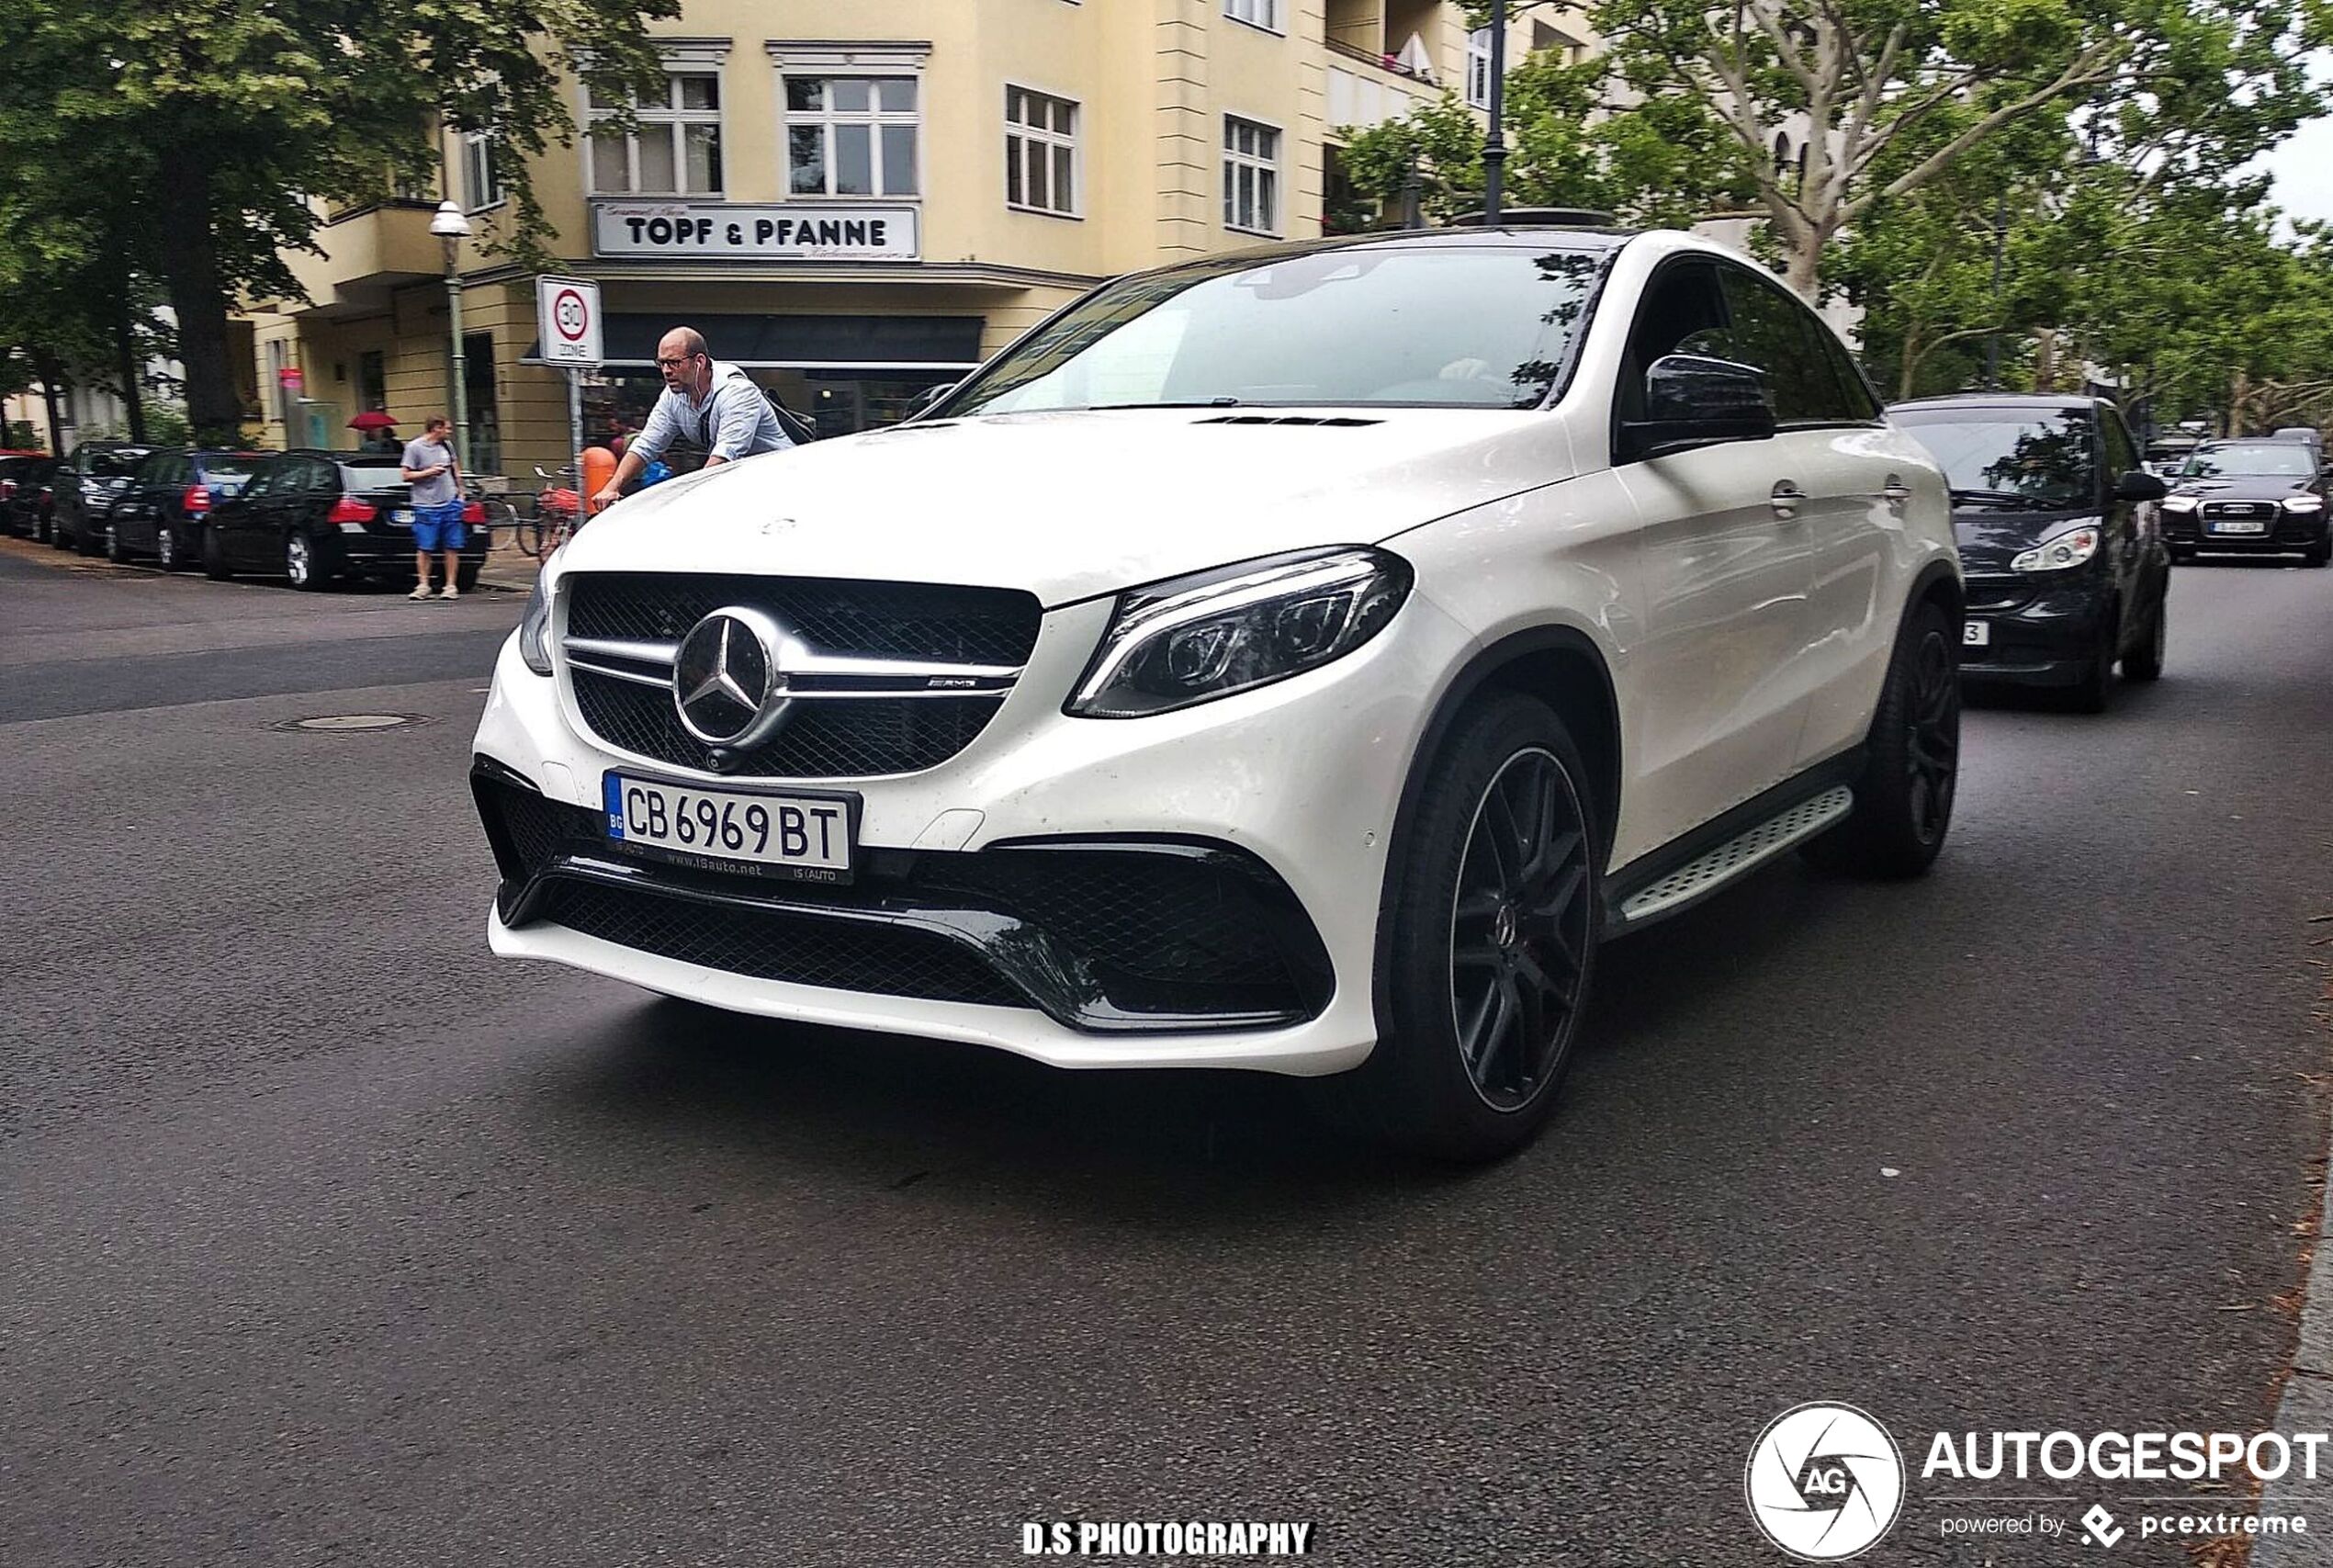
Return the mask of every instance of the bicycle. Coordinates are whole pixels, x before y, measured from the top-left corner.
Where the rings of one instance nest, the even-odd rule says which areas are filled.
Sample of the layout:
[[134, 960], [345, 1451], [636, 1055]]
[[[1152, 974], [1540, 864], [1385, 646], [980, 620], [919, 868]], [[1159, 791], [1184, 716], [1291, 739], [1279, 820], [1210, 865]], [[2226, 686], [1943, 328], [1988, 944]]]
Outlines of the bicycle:
[[580, 496], [572, 486], [575, 469], [570, 465], [553, 472], [536, 465], [535, 472], [545, 487], [531, 498], [531, 511], [516, 514], [514, 537], [520, 550], [537, 560], [549, 558], [580, 525]]

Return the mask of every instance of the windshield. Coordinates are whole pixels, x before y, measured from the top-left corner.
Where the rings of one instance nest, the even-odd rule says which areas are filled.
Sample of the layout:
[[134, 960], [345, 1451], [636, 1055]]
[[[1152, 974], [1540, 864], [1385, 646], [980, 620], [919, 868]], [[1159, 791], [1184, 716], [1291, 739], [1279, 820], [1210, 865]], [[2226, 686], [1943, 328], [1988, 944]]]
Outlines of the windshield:
[[2262, 442], [2229, 445], [2204, 449], [2192, 454], [2181, 473], [2181, 478], [2248, 477], [2310, 477], [2316, 471], [2309, 447], [2293, 442]]
[[1147, 406], [1452, 406], [1502, 409], [1536, 408], [1554, 387], [1581, 324], [1600, 253], [1488, 247], [1441, 249], [1337, 249], [1263, 261], [1228, 257], [1105, 286], [991, 365], [946, 404], [946, 415]]
[[2072, 411], [2026, 412], [1990, 409], [1903, 412], [1897, 420], [1936, 457], [1957, 500], [1965, 503], [2064, 507], [2095, 505], [2100, 492], [2087, 416]]

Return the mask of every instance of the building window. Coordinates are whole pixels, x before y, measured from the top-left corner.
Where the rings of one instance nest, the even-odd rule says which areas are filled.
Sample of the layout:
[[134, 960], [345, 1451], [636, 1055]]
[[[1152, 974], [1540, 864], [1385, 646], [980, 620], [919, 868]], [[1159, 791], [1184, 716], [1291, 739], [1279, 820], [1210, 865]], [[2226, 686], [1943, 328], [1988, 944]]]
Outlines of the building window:
[[[591, 138], [592, 190], [599, 195], [719, 195], [723, 189], [720, 77], [716, 71], [675, 70], [667, 74], [667, 96], [662, 102], [642, 101], [634, 106], [639, 129], [631, 137], [595, 129]], [[618, 107], [592, 96], [589, 106], [596, 123]]]
[[462, 136], [462, 202], [467, 210], [474, 211], [500, 204], [506, 197], [501, 172], [501, 159], [497, 146], [487, 134], [472, 132]]
[[918, 195], [919, 81], [913, 76], [857, 77], [787, 75], [785, 83], [789, 192], [795, 196], [898, 197]]
[[1259, 28], [1276, 33], [1283, 32], [1280, 16], [1280, 0], [1223, 0], [1223, 13], [1226, 17]]
[[1471, 32], [1467, 39], [1465, 63], [1465, 101], [1471, 107], [1487, 110], [1489, 106], [1492, 55], [1490, 28], [1484, 28]]
[[1079, 210], [1077, 130], [1078, 106], [1074, 102], [1009, 85], [1006, 92], [1006, 184], [1009, 207], [1074, 217]]
[[1224, 120], [1223, 175], [1223, 222], [1227, 228], [1271, 235], [1279, 233], [1279, 168], [1280, 132], [1269, 127], [1227, 115]]

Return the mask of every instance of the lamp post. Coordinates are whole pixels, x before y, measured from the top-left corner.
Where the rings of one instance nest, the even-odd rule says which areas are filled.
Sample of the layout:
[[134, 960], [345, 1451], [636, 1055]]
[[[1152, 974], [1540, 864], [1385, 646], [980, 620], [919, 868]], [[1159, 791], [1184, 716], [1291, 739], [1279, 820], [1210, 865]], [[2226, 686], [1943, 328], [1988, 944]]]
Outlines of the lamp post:
[[470, 472], [468, 424], [466, 367], [464, 352], [458, 250], [460, 242], [472, 234], [472, 224], [456, 202], [450, 199], [442, 201], [432, 220], [429, 231], [442, 239], [451, 344], [451, 415], [453, 422], [456, 454], [466, 479]]
[[1508, 152], [1503, 137], [1504, 85], [1507, 0], [1492, 0], [1489, 16], [1490, 47], [1487, 90], [1488, 133], [1482, 154], [1484, 172], [1484, 227], [1497, 227], [1502, 220], [1504, 164]]

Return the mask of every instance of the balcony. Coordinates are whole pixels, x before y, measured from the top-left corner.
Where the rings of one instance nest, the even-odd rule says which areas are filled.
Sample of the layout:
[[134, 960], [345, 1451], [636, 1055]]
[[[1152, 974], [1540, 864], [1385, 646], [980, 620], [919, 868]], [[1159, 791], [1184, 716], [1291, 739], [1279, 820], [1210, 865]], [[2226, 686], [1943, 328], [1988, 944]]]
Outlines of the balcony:
[[1441, 0], [1329, 0], [1324, 13], [1324, 41], [1333, 53], [1373, 65], [1389, 74], [1434, 86], [1433, 53], [1440, 23]]
[[287, 250], [283, 256], [310, 301], [309, 312], [329, 317], [364, 313], [384, 308], [390, 288], [442, 276], [444, 265], [441, 243], [428, 231], [435, 204], [432, 201], [393, 198], [335, 215], [319, 229], [315, 237], [324, 254]]

